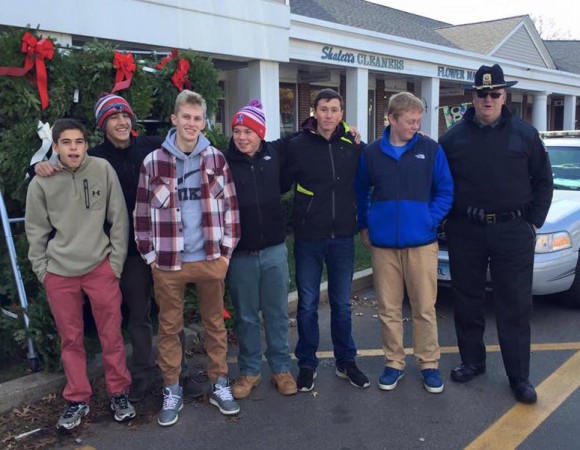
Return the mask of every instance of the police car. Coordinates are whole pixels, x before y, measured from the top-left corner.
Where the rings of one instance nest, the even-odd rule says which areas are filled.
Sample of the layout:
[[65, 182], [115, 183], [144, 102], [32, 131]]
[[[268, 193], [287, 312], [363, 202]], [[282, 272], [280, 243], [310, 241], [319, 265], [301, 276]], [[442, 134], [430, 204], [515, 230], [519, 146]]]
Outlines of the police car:
[[[540, 133], [550, 156], [554, 181], [554, 193], [552, 203], [545, 224], [538, 230], [536, 239], [532, 293], [535, 295], [559, 294], [560, 299], [569, 306], [580, 307], [580, 262], [579, 258], [580, 242], [580, 130], [575, 131], [556, 131]], [[438, 279], [441, 286], [450, 284], [449, 258], [444, 233], [439, 233]]]

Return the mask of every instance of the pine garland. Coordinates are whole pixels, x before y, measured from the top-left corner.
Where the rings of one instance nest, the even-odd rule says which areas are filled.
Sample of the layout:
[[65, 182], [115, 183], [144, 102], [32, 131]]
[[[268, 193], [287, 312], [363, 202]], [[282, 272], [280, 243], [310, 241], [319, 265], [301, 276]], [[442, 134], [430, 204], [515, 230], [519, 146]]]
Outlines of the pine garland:
[[[42, 109], [37, 87], [32, 76], [17, 77], [0, 76], [0, 189], [7, 205], [9, 217], [23, 217], [27, 185], [25, 177], [31, 157], [42, 144], [36, 132], [38, 121], [53, 123], [59, 118], [68, 117], [76, 118], [85, 124], [91, 133], [90, 140], [92, 146], [102, 141], [102, 133], [95, 129], [94, 105], [102, 93], [111, 91], [115, 83], [114, 52], [119, 49], [109, 43], [96, 40], [78, 49], [59, 48], [57, 43], [53, 41], [56, 50], [53, 59], [45, 61], [48, 75], [48, 90], [50, 103], [47, 109]], [[59, 368], [59, 340], [40, 285], [33, 274], [27, 258], [27, 244], [22, 225], [14, 226], [13, 233], [16, 243], [19, 263], [30, 305], [31, 326], [26, 330], [22, 321], [0, 316], [0, 362], [15, 357], [15, 349], [20, 348], [20, 357], [24, 360], [27, 335], [31, 336], [42, 356], [45, 369]], [[116, 93], [129, 101], [138, 119], [153, 119], [164, 123], [164, 129], [169, 127], [169, 120], [178, 91], [171, 81], [177, 62], [171, 60], [162, 70], [145, 72], [142, 67], [154, 68], [161, 58], [153, 54], [148, 57], [133, 55], [137, 66], [130, 88]], [[213, 112], [222, 93], [218, 85], [218, 75], [211, 60], [189, 52], [181, 52], [180, 57], [189, 59], [190, 65], [188, 76], [192, 89], [203, 95], [207, 102], [209, 115]], [[26, 55], [21, 52], [22, 38], [27, 31], [40, 39], [36, 30], [14, 29], [0, 34], [0, 67], [23, 67]], [[0, 306], [19, 312], [17, 292], [3, 236], [0, 240]], [[144, 127], [138, 125], [138, 131], [144, 133]]]

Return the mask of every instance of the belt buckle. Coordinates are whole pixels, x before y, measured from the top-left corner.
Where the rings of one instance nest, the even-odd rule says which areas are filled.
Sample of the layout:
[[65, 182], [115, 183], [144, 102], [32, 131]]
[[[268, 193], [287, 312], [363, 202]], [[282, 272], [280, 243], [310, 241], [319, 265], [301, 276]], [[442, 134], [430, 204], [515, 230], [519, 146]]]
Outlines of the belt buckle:
[[486, 214], [485, 217], [485, 223], [489, 225], [496, 224], [496, 214]]

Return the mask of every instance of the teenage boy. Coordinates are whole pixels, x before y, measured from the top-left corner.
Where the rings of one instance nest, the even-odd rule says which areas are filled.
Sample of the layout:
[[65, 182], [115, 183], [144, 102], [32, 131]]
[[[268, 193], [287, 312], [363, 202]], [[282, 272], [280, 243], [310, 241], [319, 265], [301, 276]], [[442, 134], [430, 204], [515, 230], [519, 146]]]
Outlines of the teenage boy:
[[59, 171], [49, 178], [35, 177], [30, 184], [27, 195], [25, 222], [26, 232], [29, 243], [29, 257], [35, 274], [44, 285], [49, 303], [61, 341], [61, 356], [67, 382], [62, 396], [70, 403], [57, 423], [57, 428], [69, 430], [79, 425], [82, 418], [89, 413], [89, 402], [92, 392], [87, 375], [86, 358], [83, 341], [83, 293], [89, 297], [102, 349], [107, 392], [111, 397], [110, 406], [117, 422], [135, 418], [135, 410], [129, 401], [127, 393], [131, 384], [131, 378], [125, 362], [125, 349], [121, 331], [121, 295], [119, 280], [127, 253], [128, 217], [120, 184], [112, 167], [104, 160], [88, 156], [87, 132], [83, 125], [73, 119], [63, 119], [56, 122], [52, 130], [53, 144], [52, 149], [58, 156]]
[[371, 250], [374, 281], [378, 294], [378, 310], [382, 325], [383, 349], [385, 356], [385, 367], [378, 383], [380, 390], [393, 390], [404, 374], [406, 356], [403, 344], [403, 324], [402, 311], [405, 288], [411, 305], [413, 324], [413, 345], [425, 389], [430, 393], [441, 393], [445, 387], [438, 368], [440, 353], [435, 305], [437, 294], [437, 228], [451, 207], [453, 196], [453, 183], [443, 150], [435, 141], [419, 133], [424, 107], [420, 99], [408, 92], [402, 92], [390, 97], [387, 110], [389, 122], [381, 138], [368, 145], [361, 156], [357, 174], [358, 220], [362, 241]]
[[350, 295], [354, 264], [354, 235], [356, 231], [356, 200], [354, 182], [361, 146], [356, 144], [347, 124], [343, 120], [343, 99], [339, 93], [331, 89], [322, 89], [314, 101], [314, 116], [307, 119], [302, 125], [302, 130], [285, 142], [286, 162], [283, 166], [283, 185], [294, 184], [293, 224], [295, 241], [294, 250], [298, 296], [297, 318], [298, 330], [298, 341], [295, 351], [299, 368], [297, 383], [299, 392], [307, 392], [313, 390], [318, 362], [316, 355], [319, 343], [318, 309], [320, 297], [320, 284], [324, 263], [328, 273], [328, 291], [331, 310], [331, 333], [336, 363], [335, 375], [349, 381], [354, 387], [363, 388], [369, 387], [369, 380], [356, 364], [356, 347], [353, 339]]
[[162, 146], [146, 157], [141, 168], [134, 219], [137, 247], [144, 259], [152, 268], [155, 296], [159, 308], [158, 361], [163, 377], [163, 406], [157, 421], [162, 427], [177, 423], [179, 411], [183, 408], [183, 390], [179, 383], [182, 355], [179, 336], [183, 329], [183, 306], [185, 286], [189, 283], [196, 284], [202, 322], [206, 331], [205, 347], [209, 358], [208, 373], [213, 388], [210, 400], [225, 415], [238, 414], [239, 406], [233, 398], [227, 375], [227, 336], [223, 316], [224, 281], [231, 256], [240, 236], [240, 224], [237, 200], [231, 172], [222, 153], [213, 147], [202, 133], [206, 123], [206, 103], [202, 96], [186, 89], [177, 96], [174, 113], [171, 117], [174, 127], [169, 132]]
[[[132, 384], [129, 395], [130, 402], [140, 402], [155, 386], [157, 379], [157, 373], [152, 347], [153, 331], [151, 316], [151, 301], [152, 281], [150, 268], [140, 256], [134, 238], [133, 220], [129, 220], [129, 231], [128, 253], [121, 278], [121, 289], [127, 317], [127, 329], [132, 347], [132, 356], [130, 366]], [[89, 150], [89, 155], [103, 158], [111, 164], [119, 179], [124, 196], [129, 217], [131, 218], [134, 208], [140, 168], [145, 156], [162, 145], [163, 139], [157, 136], [133, 136], [132, 131], [135, 115], [129, 103], [122, 97], [112, 94], [102, 94], [95, 106], [96, 126], [104, 132], [104, 142]], [[50, 176], [58, 171], [59, 167], [49, 161], [36, 163], [30, 175]], [[187, 392], [195, 396], [202, 394], [201, 386], [196, 385], [184, 369], [181, 377]]]

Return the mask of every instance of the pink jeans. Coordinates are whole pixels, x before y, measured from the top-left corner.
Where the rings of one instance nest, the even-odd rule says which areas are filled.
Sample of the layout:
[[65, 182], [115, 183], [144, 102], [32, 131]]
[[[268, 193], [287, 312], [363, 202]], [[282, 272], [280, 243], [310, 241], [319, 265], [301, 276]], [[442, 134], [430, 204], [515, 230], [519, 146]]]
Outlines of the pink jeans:
[[125, 348], [121, 331], [121, 303], [122, 299], [118, 281], [107, 258], [99, 266], [89, 273], [76, 277], [65, 277], [50, 273], [46, 275], [44, 283], [51, 311], [54, 317], [61, 342], [61, 356], [67, 381], [62, 396], [68, 401], [77, 401], [88, 402], [93, 393], [87, 376], [86, 357], [84, 344], [83, 303], [83, 291], [89, 298], [101, 345], [107, 390], [110, 395], [128, 391], [131, 381], [131, 377], [126, 365]]

